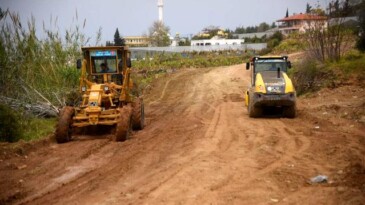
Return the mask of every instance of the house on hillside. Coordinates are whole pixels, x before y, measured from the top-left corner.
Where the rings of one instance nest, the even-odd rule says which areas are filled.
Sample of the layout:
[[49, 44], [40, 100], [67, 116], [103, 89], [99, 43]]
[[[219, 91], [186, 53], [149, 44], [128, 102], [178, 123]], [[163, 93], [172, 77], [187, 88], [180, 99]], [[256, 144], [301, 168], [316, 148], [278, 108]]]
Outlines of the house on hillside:
[[301, 14], [295, 14], [291, 16], [278, 20], [276, 21], [279, 22], [279, 30], [282, 34], [287, 35], [293, 32], [305, 33], [308, 29], [312, 28], [317, 27], [327, 28], [327, 18], [328, 17], [311, 14], [305, 14], [299, 13]]

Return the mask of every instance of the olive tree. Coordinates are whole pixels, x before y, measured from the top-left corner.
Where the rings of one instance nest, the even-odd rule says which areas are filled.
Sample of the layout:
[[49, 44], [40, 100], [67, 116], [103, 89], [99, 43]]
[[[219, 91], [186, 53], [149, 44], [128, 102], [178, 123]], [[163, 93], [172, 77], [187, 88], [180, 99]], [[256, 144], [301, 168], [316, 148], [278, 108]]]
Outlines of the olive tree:
[[170, 27], [164, 25], [163, 22], [159, 21], [155, 21], [149, 29], [149, 33], [148, 36], [150, 40], [150, 45], [160, 47], [169, 46], [171, 43], [169, 36]]
[[317, 21], [308, 28], [305, 35], [305, 39], [307, 43], [308, 49], [310, 55], [318, 60], [323, 62], [328, 61], [338, 61], [342, 57], [344, 53], [350, 49], [354, 41], [354, 37], [352, 31], [343, 25], [343, 18], [338, 18], [331, 21]]

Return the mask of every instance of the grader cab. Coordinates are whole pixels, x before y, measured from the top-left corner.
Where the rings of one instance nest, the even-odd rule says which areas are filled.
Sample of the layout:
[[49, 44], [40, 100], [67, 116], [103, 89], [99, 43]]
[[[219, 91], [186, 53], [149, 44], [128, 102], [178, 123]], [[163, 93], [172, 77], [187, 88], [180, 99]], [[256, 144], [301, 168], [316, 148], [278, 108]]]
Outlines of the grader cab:
[[117, 46], [112, 47], [86, 47], [82, 48], [83, 60], [77, 60], [77, 68], [81, 69], [80, 86], [79, 90], [82, 100], [79, 105], [74, 107], [66, 106], [61, 110], [59, 120], [57, 124], [55, 136], [58, 143], [64, 143], [70, 141], [73, 129], [91, 126], [95, 127], [102, 126], [112, 127], [114, 131], [112, 139], [115, 141], [123, 141], [129, 138], [130, 129], [141, 130], [144, 126], [144, 108], [143, 99], [132, 95], [131, 90], [133, 86], [133, 82], [131, 78], [131, 69], [130, 52], [127, 47]]

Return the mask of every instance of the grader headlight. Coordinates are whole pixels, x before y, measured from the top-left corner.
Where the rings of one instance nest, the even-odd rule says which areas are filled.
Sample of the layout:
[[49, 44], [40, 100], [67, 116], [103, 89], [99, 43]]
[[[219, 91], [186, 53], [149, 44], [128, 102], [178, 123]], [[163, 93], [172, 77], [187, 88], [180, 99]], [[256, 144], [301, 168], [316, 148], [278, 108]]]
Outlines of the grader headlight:
[[94, 107], [98, 106], [98, 103], [96, 102], [91, 102], [90, 101], [89, 106]]

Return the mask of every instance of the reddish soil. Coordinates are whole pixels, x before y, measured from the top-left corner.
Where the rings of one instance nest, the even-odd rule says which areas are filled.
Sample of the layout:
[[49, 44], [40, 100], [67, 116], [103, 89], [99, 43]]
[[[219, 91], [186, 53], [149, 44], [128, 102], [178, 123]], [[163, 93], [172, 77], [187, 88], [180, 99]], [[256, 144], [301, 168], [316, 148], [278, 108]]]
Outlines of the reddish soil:
[[[244, 102], [243, 93], [250, 81], [249, 74], [242, 65], [209, 69], [187, 69], [173, 74], [156, 82], [145, 97], [146, 126], [144, 130], [134, 133], [129, 141], [119, 143], [110, 141], [110, 135], [93, 136], [77, 135], [70, 143], [60, 144], [48, 140], [32, 143], [0, 144], [0, 204], [277, 204], [365, 204], [365, 89], [355, 85], [342, 87], [333, 90], [325, 89], [317, 93], [298, 99], [298, 118], [288, 119], [273, 116], [257, 119], [249, 119]], [[307, 183], [311, 178], [320, 174], [328, 176], [328, 182], [319, 184]]]

